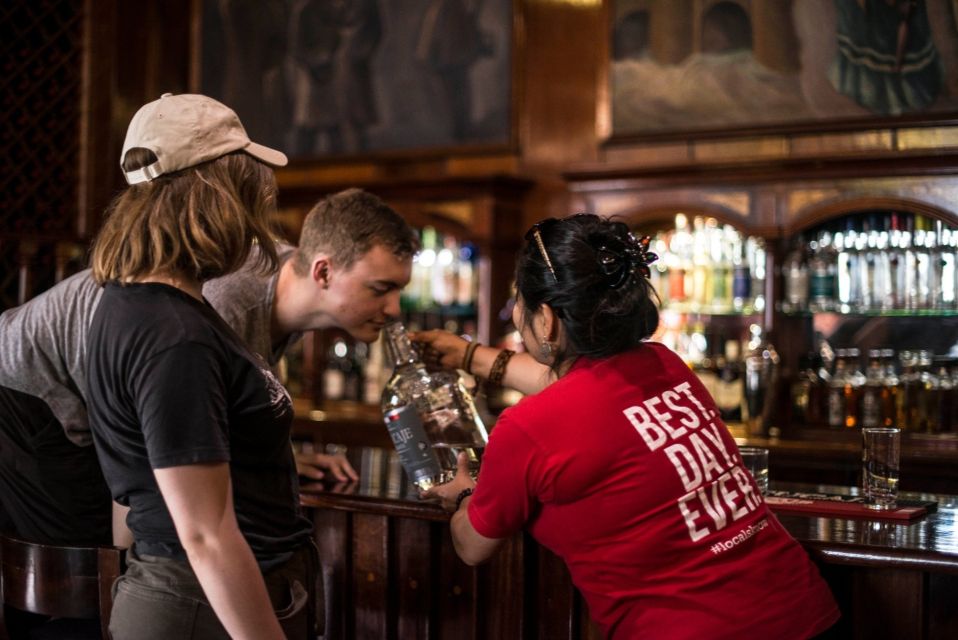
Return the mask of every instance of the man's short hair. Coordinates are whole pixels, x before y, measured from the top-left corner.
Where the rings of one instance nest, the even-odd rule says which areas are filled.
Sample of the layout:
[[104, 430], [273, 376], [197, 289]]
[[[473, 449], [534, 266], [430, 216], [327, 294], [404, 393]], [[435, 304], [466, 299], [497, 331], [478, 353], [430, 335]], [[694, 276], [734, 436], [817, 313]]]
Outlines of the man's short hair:
[[294, 268], [299, 275], [307, 274], [315, 256], [322, 253], [328, 255], [337, 268], [348, 269], [358, 260], [376, 245], [382, 245], [399, 258], [412, 257], [419, 249], [418, 235], [399, 214], [377, 197], [361, 189], [353, 188], [334, 194], [319, 201], [306, 216], [294, 262]]

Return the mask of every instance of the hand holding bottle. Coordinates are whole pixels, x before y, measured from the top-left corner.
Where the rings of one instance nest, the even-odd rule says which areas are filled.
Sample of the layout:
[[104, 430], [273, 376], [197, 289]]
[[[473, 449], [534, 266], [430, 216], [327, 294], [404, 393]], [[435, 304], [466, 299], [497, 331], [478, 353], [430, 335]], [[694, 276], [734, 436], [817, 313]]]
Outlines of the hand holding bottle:
[[464, 355], [469, 342], [459, 336], [447, 331], [435, 329], [426, 331], [414, 332], [409, 333], [411, 341], [415, 342], [424, 362], [429, 368], [456, 369], [462, 367]]
[[474, 488], [476, 484], [471, 475], [469, 456], [464, 452], [458, 454], [456, 474], [453, 479], [447, 483], [434, 486], [428, 490], [420, 493], [421, 499], [438, 499], [443, 509], [450, 513], [454, 513], [460, 505], [458, 497], [464, 490]]

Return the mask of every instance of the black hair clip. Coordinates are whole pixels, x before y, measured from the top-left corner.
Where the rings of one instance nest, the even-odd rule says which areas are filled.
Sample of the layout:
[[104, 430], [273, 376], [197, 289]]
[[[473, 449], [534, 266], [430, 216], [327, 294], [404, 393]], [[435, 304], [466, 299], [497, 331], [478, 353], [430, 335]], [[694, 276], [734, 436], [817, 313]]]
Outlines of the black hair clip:
[[640, 239], [636, 239], [633, 233], [628, 233], [628, 245], [631, 245], [633, 253], [633, 260], [637, 263], [639, 270], [647, 279], [651, 277], [650, 264], [658, 260], [658, 255], [648, 250], [651, 240], [649, 236], [644, 236]]
[[612, 289], [616, 289], [628, 282], [637, 271], [648, 279], [651, 275], [649, 264], [659, 259], [655, 253], [648, 251], [650, 239], [647, 235], [640, 240], [629, 232], [622, 246], [622, 250], [617, 250], [605, 245], [598, 246], [596, 258], [600, 271], [611, 279], [608, 286]]

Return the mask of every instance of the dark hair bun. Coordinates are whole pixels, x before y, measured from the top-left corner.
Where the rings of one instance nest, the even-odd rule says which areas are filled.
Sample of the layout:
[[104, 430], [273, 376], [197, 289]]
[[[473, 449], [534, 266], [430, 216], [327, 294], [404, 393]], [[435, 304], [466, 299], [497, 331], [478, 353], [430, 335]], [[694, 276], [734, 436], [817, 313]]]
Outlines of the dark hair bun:
[[653, 334], [658, 324], [657, 296], [645, 275], [647, 262], [655, 259], [631, 233], [627, 225], [590, 214], [579, 214], [568, 218], [547, 220], [538, 224], [538, 231], [556, 273], [553, 279], [536, 242], [528, 242], [519, 256], [516, 275], [517, 287], [529, 316], [544, 303], [550, 304], [563, 323], [570, 348], [566, 358], [581, 355], [597, 358], [607, 357], [634, 347]]

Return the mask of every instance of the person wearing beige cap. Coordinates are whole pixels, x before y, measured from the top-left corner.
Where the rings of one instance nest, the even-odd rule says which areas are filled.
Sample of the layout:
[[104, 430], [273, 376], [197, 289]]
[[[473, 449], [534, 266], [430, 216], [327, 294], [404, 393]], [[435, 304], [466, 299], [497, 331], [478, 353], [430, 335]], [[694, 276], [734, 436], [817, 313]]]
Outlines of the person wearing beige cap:
[[115, 501], [130, 508], [127, 522], [134, 537], [126, 571], [116, 584], [110, 631], [114, 638], [309, 638], [316, 560], [311, 541], [311, 524], [299, 511], [295, 464], [288, 442], [293, 409], [285, 389], [202, 297], [203, 282], [240, 270], [254, 249], [265, 274], [276, 269], [278, 260], [269, 221], [275, 210], [276, 185], [272, 167], [286, 164], [284, 154], [251, 142], [233, 110], [205, 95], [166, 95], [138, 110], [128, 129], [121, 162], [129, 187], [115, 198], [92, 250], [93, 277], [104, 289], [88, 331], [86, 368], [87, 402], [94, 443], [108, 487]]

